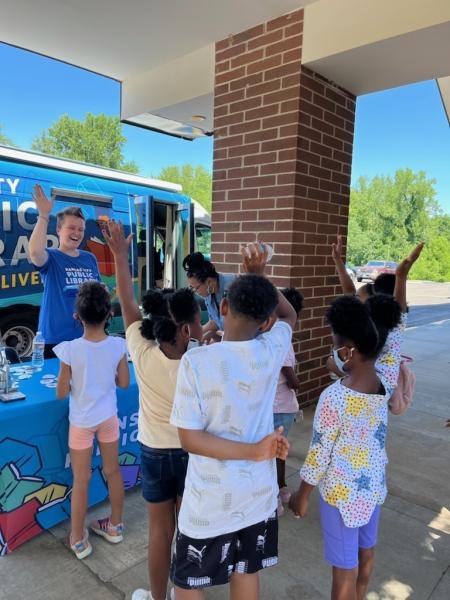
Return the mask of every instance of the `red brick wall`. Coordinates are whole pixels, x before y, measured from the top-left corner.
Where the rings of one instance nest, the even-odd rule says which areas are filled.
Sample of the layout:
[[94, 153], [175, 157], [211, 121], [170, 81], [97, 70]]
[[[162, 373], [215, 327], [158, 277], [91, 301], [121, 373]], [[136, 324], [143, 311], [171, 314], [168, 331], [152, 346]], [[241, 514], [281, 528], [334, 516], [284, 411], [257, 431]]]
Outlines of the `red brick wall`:
[[216, 72], [214, 118], [213, 198], [213, 262], [220, 272], [238, 272], [240, 263], [239, 246], [257, 238], [273, 245], [275, 253], [267, 271], [276, 285], [299, 287], [305, 297], [305, 307], [301, 317], [301, 331], [295, 331], [295, 347], [302, 386], [299, 399], [303, 403], [314, 401], [329, 380], [323, 361], [329, 352], [328, 328], [323, 321], [324, 310], [338, 290], [329, 249], [338, 232], [346, 235], [348, 212], [355, 103], [355, 97], [301, 65], [303, 11], [299, 10], [216, 43]]

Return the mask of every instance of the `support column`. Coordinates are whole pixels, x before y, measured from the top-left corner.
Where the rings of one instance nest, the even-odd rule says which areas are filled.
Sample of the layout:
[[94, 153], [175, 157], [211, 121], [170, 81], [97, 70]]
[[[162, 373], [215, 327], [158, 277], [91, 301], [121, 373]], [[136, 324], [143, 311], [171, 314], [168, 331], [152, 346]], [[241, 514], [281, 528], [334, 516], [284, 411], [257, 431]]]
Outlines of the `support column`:
[[330, 348], [329, 330], [323, 318], [326, 307], [339, 292], [330, 251], [337, 234], [347, 235], [355, 103], [354, 96], [301, 65], [303, 10], [299, 10], [218, 42], [216, 46], [216, 68], [214, 120], [213, 197], [212, 211], [213, 233], [213, 261], [219, 272], [237, 272], [240, 264], [239, 247], [257, 239], [273, 244], [275, 254], [270, 263], [268, 273], [278, 287], [295, 286], [305, 295], [305, 307], [301, 315], [301, 325], [294, 334], [294, 346], [298, 360], [301, 385], [299, 399], [302, 404], [313, 403], [330, 380], [324, 364]]

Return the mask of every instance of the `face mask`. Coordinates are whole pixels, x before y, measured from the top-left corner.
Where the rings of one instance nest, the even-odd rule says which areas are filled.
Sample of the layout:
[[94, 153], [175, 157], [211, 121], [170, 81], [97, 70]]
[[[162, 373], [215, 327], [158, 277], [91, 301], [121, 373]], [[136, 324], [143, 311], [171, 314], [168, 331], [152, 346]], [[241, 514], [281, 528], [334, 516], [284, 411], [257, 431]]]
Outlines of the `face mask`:
[[190, 338], [186, 351], [189, 351], [190, 349], [199, 347], [201, 345], [199, 340], [193, 339], [195, 338]]
[[[332, 351], [334, 361], [336, 366], [339, 371], [344, 372], [345, 372], [345, 364], [347, 363], [349, 359], [343, 360], [340, 358], [338, 353], [341, 349], [345, 347], [344, 345], [343, 347], [342, 347], [338, 349], [333, 348]], [[351, 353], [353, 352], [353, 348], [350, 348]]]

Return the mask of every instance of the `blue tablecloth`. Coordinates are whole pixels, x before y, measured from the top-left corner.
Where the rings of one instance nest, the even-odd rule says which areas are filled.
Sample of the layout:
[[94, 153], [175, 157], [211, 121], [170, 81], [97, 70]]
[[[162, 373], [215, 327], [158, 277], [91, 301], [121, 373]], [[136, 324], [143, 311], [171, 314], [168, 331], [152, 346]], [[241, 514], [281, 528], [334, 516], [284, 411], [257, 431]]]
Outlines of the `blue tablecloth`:
[[[68, 447], [68, 400], [56, 400], [55, 388], [59, 364], [58, 359], [48, 359], [40, 372], [31, 374], [29, 364], [25, 363], [17, 367], [17, 375], [20, 389], [26, 396], [25, 400], [7, 403], [0, 402], [0, 556], [6, 554], [40, 532], [61, 522], [70, 517], [70, 496], [72, 477]], [[139, 482], [139, 468], [140, 456], [137, 438], [138, 392], [133, 370], [130, 363], [131, 380], [129, 389], [117, 391], [121, 433], [119, 449], [119, 460], [126, 490]], [[93, 452], [91, 481], [89, 488], [89, 507], [107, 499], [107, 486], [101, 470], [101, 460], [96, 443]]]

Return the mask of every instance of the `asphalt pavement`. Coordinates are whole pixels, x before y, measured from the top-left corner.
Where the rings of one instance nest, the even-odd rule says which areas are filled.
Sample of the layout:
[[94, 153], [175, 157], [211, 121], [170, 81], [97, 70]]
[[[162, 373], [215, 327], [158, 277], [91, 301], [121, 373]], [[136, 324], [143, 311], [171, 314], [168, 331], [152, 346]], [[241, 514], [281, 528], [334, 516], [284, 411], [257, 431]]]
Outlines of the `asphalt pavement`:
[[[374, 573], [366, 600], [450, 600], [450, 429], [444, 428], [445, 420], [450, 417], [449, 385], [450, 355], [450, 313], [446, 319], [432, 319], [425, 324], [409, 327], [405, 337], [404, 352], [414, 358], [412, 368], [417, 376], [414, 404], [405, 415], [390, 418], [387, 447], [389, 456], [388, 479], [389, 494], [382, 511]], [[93, 536], [94, 553], [83, 561], [78, 561], [68, 547], [69, 522], [64, 523], [33, 539], [9, 555], [0, 558], [0, 600], [92, 600], [129, 599], [134, 588], [147, 587], [147, 538], [146, 507], [138, 488], [126, 493], [125, 519], [126, 529], [124, 542], [115, 546]], [[280, 520], [280, 565], [262, 572], [260, 600], [324, 600], [330, 597], [330, 570], [323, 560], [316, 491], [306, 519], [295, 519], [288, 511]], [[295, 425], [290, 436], [292, 445], [287, 465], [289, 487], [294, 490], [298, 483], [298, 469], [304, 460], [309, 442], [314, 407], [308, 407]], [[226, 586], [207, 590], [207, 600], [222, 600], [228, 597]], [[411, 307], [423, 306], [418, 285], [418, 300], [408, 293]], [[89, 517], [103, 515], [108, 508], [99, 506], [90, 511]], [[447, 284], [447, 299], [434, 304], [449, 304], [450, 289]], [[435, 288], [432, 299], [439, 297]], [[440, 293], [445, 294], [441, 283]]]

